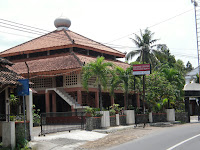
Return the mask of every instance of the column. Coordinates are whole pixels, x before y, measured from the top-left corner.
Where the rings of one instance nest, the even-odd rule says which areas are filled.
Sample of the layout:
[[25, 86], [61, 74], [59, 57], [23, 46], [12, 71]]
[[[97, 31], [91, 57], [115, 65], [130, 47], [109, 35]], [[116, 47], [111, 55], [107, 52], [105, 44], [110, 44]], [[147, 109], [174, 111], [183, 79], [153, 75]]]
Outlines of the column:
[[46, 91], [45, 94], [45, 101], [46, 109], [46, 113], [50, 112], [50, 106], [49, 95], [49, 91]]
[[78, 104], [82, 105], [82, 95], [81, 90], [78, 90], [77, 93], [77, 98]]
[[71, 112], [75, 112], [75, 110], [73, 106], [71, 106]]
[[114, 97], [112, 95], [111, 97], [111, 107], [115, 102], [114, 101]]
[[97, 92], [99, 91], [95, 92], [95, 107], [98, 108], [99, 108], [99, 92]]
[[33, 90], [29, 89], [29, 94], [30, 95], [26, 96], [26, 113], [27, 121], [29, 121], [30, 136], [31, 140], [32, 139], [32, 135], [33, 125], [33, 113], [32, 115], [33, 105], [32, 107], [33, 103], [33, 98], [32, 91]]
[[190, 110], [189, 103], [190, 105], [189, 97], [185, 97], [185, 112], [188, 112], [188, 122], [190, 122]]
[[56, 112], [57, 111], [56, 100], [56, 94], [53, 90], [52, 95], [52, 112]]
[[139, 93], [136, 93], [136, 98], [137, 108], [140, 108], [140, 102]]
[[9, 93], [8, 88], [9, 87], [5, 88], [5, 104], [6, 110], [5, 108], [6, 112], [6, 121], [10, 120], [8, 118], [9, 113], [10, 115], [10, 110], [9, 97]]

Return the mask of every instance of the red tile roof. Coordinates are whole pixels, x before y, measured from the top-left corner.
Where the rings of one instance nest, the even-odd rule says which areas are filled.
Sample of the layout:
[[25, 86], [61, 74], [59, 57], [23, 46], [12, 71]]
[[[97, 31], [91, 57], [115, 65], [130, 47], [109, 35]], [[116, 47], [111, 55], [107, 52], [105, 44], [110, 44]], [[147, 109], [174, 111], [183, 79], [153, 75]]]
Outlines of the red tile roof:
[[0, 57], [0, 64], [5, 65], [9, 65], [10, 66], [14, 64], [8, 60], [4, 58]]
[[[85, 56], [85, 55], [76, 54], [77, 56], [82, 62], [83, 64], [85, 61], [86, 64], [92, 62], [96, 61], [96, 58], [94, 57]], [[119, 61], [115, 60], [117, 61], [106, 60], [104, 61], [110, 62], [114, 63], [113, 64], [122, 68], [125, 69], [129, 67], [130, 67], [130, 65], [126, 63]]]
[[125, 54], [121, 52], [104, 45], [100, 43], [94, 41], [69, 30], [62, 30], [58, 31], [56, 30], [54, 31], [42, 36], [14, 47], [0, 53], [0, 56], [4, 57], [9, 56], [17, 55], [25, 53], [30, 53], [40, 51], [53, 50], [62, 48], [77, 47], [86, 48], [84, 49], [92, 50], [113, 55], [120, 57], [125, 57]]
[[[96, 58], [89, 56], [78, 54], [71, 53], [67, 53], [67, 54], [50, 58], [45, 58], [34, 60], [27, 61], [27, 63], [29, 67], [29, 72], [32, 73], [38, 73], [55, 71], [64, 70], [81, 68], [83, 63], [85, 62], [86, 64], [92, 62], [96, 60]], [[13, 70], [20, 74], [26, 74], [27, 72], [27, 68], [24, 62], [17, 62], [12, 66], [12, 70]], [[111, 62], [112, 62], [116, 65], [121, 67], [125, 69], [130, 65], [120, 61], [113, 61], [105, 60]]]
[[[63, 56], [56, 57], [50, 58], [39, 59], [35, 60], [27, 61], [27, 63], [29, 67], [29, 73], [37, 73], [53, 71], [59, 70], [63, 70], [77, 68], [81, 68], [81, 66], [80, 64], [74, 56], [68, 53]], [[13, 70], [20, 74], [26, 74], [27, 72], [27, 68], [24, 62], [16, 62], [12, 67]]]
[[1, 65], [2, 63], [0, 62], [0, 86], [5, 85], [20, 85], [20, 83], [16, 80], [21, 79], [22, 79], [24, 78], [15, 72], [7, 68], [7, 66], [3, 65], [5, 64]]

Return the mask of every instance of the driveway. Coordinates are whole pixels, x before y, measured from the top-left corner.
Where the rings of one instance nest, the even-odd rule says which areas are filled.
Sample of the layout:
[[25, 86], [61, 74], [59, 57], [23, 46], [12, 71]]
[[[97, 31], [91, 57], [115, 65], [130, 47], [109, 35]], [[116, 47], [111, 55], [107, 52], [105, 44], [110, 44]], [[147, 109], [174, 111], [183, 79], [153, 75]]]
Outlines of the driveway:
[[29, 143], [30, 145], [33, 149], [42, 150], [70, 150], [74, 149], [80, 145], [81, 145], [89, 141], [94, 141], [104, 137], [108, 135], [104, 133], [102, 133], [94, 132], [82, 130], [73, 130], [70, 132], [68, 131], [64, 132], [60, 132], [49, 134], [44, 135], [46, 136], [38, 136], [40, 132], [40, 127], [34, 127], [33, 130], [33, 138], [31, 142]]

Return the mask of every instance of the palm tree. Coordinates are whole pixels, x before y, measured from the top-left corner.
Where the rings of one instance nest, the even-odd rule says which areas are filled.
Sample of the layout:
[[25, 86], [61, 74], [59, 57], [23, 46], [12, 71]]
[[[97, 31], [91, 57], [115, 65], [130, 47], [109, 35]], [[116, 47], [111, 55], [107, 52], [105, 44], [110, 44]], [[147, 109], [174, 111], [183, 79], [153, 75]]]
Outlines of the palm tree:
[[135, 35], [135, 39], [130, 38], [132, 39], [132, 40], [139, 49], [138, 50], [134, 50], [130, 52], [126, 55], [126, 60], [132, 59], [135, 56], [139, 54], [139, 56], [136, 61], [145, 63], [143, 62], [149, 63], [154, 66], [157, 61], [157, 59], [155, 55], [156, 52], [158, 52], [157, 50], [153, 49], [156, 45], [153, 44], [159, 39], [153, 39], [154, 32], [153, 34], [147, 27], [147, 30], [146, 28], [143, 34], [141, 30], [140, 31], [140, 36], [136, 34]]
[[108, 76], [110, 73], [110, 68], [108, 68], [113, 66], [113, 64], [109, 62], [104, 62], [105, 57], [97, 57], [97, 60], [88, 64], [83, 67], [83, 86], [87, 91], [88, 89], [88, 80], [92, 77], [96, 77], [96, 79], [95, 83], [97, 84], [99, 93], [100, 109], [101, 111], [102, 109], [102, 86], [105, 90], [107, 87], [108, 80]]
[[129, 75], [131, 74], [132, 68], [133, 67], [130, 67], [125, 70], [122, 68], [117, 66], [115, 70], [115, 71], [117, 75], [116, 80], [114, 82], [114, 87], [117, 87], [118, 84], [122, 84], [120, 85], [122, 86], [124, 90], [125, 102], [125, 109], [127, 108], [128, 104], [128, 98], [129, 82]]
[[[176, 87], [177, 94], [182, 90], [185, 83], [183, 76], [179, 73], [180, 72], [173, 68], [165, 68], [161, 70], [166, 79], [173, 85]], [[170, 103], [169, 99], [168, 102], [168, 106], [169, 108]]]

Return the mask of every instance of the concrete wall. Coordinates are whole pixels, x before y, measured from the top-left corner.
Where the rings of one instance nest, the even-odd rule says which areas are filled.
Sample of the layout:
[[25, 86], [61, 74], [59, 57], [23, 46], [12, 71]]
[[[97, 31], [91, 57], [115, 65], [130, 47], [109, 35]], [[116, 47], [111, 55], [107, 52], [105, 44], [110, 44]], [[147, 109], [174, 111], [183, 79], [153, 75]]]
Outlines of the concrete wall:
[[175, 115], [175, 119], [176, 121], [180, 121], [184, 123], [188, 123], [189, 121], [188, 116], [188, 112], [176, 112]]

